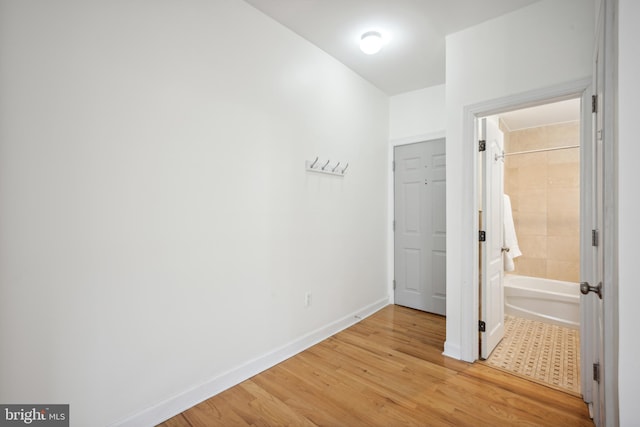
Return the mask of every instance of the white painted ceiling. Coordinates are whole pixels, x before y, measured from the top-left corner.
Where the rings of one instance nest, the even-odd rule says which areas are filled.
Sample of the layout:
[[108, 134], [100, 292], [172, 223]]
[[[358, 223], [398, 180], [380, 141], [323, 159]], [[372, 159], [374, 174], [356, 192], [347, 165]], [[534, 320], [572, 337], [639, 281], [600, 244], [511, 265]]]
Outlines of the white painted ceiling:
[[[340, 61], [387, 94], [391, 95], [445, 83], [445, 36], [531, 4], [540, 0], [244, 0], [290, 29]], [[366, 55], [359, 50], [360, 35], [368, 30], [378, 30], [389, 35], [390, 41], [377, 55]]]
[[498, 115], [510, 131], [514, 131], [523, 129], [568, 122], [580, 120], [580, 98], [543, 105], [500, 114]]

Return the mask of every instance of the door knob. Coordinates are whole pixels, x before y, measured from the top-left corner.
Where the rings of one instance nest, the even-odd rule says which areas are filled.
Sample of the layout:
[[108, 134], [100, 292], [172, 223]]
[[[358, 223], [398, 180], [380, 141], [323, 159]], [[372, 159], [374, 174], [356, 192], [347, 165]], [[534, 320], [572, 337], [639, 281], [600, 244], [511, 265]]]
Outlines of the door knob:
[[596, 286], [592, 286], [587, 282], [581, 282], [580, 285], [580, 290], [582, 294], [586, 295], [590, 292], [593, 292], [597, 294], [600, 299], [602, 299], [602, 282], [601, 282]]

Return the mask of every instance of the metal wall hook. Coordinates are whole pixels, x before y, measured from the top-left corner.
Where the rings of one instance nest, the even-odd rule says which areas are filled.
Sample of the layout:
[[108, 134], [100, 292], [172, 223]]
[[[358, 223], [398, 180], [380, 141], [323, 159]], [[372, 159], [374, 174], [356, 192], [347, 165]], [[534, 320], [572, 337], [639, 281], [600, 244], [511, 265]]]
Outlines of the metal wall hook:
[[305, 166], [307, 171], [310, 172], [320, 173], [338, 176], [343, 177], [349, 165], [348, 163], [342, 168], [342, 162], [337, 162], [334, 166], [330, 166], [330, 160], [328, 160], [323, 164], [318, 163], [319, 161], [319, 157], [316, 157], [314, 161], [308, 160], [305, 161]]

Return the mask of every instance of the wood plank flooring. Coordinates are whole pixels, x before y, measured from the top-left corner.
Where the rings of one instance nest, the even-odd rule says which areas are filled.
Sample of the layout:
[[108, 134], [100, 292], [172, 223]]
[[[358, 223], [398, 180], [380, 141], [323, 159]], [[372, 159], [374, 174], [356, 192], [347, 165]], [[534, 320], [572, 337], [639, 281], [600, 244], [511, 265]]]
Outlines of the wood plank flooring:
[[585, 403], [579, 398], [508, 374], [479, 363], [470, 364], [441, 356], [445, 335], [445, 318], [391, 304], [355, 325], [260, 374], [183, 412], [159, 425], [163, 427], [237, 426], [551, 426], [593, 426]]

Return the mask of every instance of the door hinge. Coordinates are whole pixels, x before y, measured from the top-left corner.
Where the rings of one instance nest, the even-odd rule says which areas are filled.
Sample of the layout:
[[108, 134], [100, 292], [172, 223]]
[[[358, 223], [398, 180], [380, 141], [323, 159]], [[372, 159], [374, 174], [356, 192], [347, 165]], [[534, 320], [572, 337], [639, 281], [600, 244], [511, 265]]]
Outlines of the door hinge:
[[479, 152], [483, 152], [486, 151], [486, 140], [479, 140]]
[[600, 381], [600, 367], [599, 363], [594, 363], [593, 366], [593, 380], [599, 383]]
[[396, 222], [394, 219], [392, 223], [392, 228], [395, 233], [396, 230]]
[[481, 242], [485, 242], [486, 240], [486, 235], [485, 231], [479, 231], [479, 241]]
[[396, 163], [395, 161], [392, 161], [392, 171], [395, 171]]
[[393, 283], [393, 290], [396, 290], [396, 281], [394, 278]]
[[596, 229], [592, 230], [592, 246], [596, 247], [599, 246], [599, 234], [598, 230], [594, 230]]
[[595, 113], [599, 112], [597, 110], [598, 96], [596, 95], [592, 95], [592, 113]]
[[486, 330], [486, 323], [484, 321], [480, 320], [479, 323], [479, 331], [481, 332], [485, 332]]

